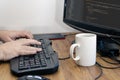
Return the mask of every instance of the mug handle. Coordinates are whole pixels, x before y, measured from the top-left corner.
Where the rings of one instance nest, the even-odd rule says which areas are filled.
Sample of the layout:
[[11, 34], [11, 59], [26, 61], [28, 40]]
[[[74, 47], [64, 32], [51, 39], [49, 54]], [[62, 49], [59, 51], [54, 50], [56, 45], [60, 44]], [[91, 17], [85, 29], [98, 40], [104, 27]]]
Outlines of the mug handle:
[[70, 56], [74, 59], [72, 60], [78, 61], [80, 58], [80, 56], [74, 56], [76, 57], [73, 56], [74, 50], [76, 47], [80, 47], [80, 45], [78, 44], [72, 44], [70, 48]]

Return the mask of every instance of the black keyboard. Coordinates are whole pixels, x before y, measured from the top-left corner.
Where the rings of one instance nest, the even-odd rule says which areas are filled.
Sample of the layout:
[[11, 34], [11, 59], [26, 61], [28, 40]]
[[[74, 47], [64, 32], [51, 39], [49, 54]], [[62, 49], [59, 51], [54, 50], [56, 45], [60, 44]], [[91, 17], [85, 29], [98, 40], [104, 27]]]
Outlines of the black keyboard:
[[58, 57], [57, 53], [53, 50], [51, 44], [52, 44], [50, 40], [46, 39], [39, 39], [36, 37], [35, 39], [40, 41], [42, 44], [38, 46], [39, 45], [30, 45], [36, 47], [41, 47], [42, 49], [42, 51], [38, 52], [36, 53], [38, 54], [31, 55], [27, 55], [21, 56], [14, 58], [11, 60], [10, 61], [10, 68], [12, 73], [17, 76], [21, 76], [30, 74], [33, 75], [38, 75], [49, 74], [53, 73], [57, 71], [59, 66]]

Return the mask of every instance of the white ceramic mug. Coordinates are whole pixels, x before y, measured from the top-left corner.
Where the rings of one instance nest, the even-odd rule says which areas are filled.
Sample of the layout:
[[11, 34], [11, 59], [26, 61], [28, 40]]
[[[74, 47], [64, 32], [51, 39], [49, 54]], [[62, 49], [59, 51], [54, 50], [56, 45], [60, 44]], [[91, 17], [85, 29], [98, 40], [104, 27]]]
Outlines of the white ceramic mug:
[[75, 37], [75, 43], [71, 45], [70, 50], [70, 55], [72, 58], [78, 65], [83, 66], [91, 66], [95, 64], [96, 62], [96, 38], [97, 38], [96, 34], [88, 33], [79, 33], [81, 34], [76, 34]]

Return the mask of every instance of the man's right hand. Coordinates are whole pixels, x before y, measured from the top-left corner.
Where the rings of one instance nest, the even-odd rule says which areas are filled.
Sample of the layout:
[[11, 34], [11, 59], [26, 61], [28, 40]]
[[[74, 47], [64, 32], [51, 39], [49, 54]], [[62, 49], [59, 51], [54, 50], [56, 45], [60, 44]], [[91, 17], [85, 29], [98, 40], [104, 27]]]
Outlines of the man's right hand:
[[8, 42], [5, 43], [0, 45], [0, 60], [5, 60], [3, 61], [9, 60], [20, 55], [24, 55], [33, 54], [38, 53], [36, 52], [43, 50], [41, 48], [37, 48], [29, 46], [29, 45], [34, 44], [41, 45], [41, 43], [33, 39], [19, 39], [19, 40]]

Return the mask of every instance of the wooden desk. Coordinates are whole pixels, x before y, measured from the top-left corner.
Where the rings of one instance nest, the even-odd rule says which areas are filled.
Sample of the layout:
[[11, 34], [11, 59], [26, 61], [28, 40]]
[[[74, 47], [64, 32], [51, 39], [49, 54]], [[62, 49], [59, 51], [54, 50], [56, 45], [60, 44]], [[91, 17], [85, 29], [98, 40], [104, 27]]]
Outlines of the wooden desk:
[[[52, 80], [95, 80], [95, 78], [98, 74], [99, 76], [100, 70], [100, 68], [96, 66], [86, 67], [77, 66], [74, 61], [70, 58], [69, 59], [61, 60], [59, 60], [59, 65], [60, 63], [58, 71], [56, 73], [48, 75], [42, 75], [49, 78]], [[53, 40], [52, 43], [53, 43], [52, 46], [54, 49], [58, 54], [59, 58], [63, 58], [69, 56], [69, 50], [71, 43], [74, 39], [74, 35], [69, 35], [65, 37], [67, 38], [66, 39], [60, 40]], [[97, 80], [120, 80], [120, 68], [116, 69], [108, 69], [102, 68], [103, 72], [103, 75]], [[0, 64], [0, 80], [15, 80], [18, 78], [14, 76], [10, 73], [10, 71], [9, 62], [4, 63]], [[97, 58], [97, 62], [98, 62], [103, 65], [106, 66], [115, 66], [110, 64], [109, 64], [104, 61], [98, 57]]]

